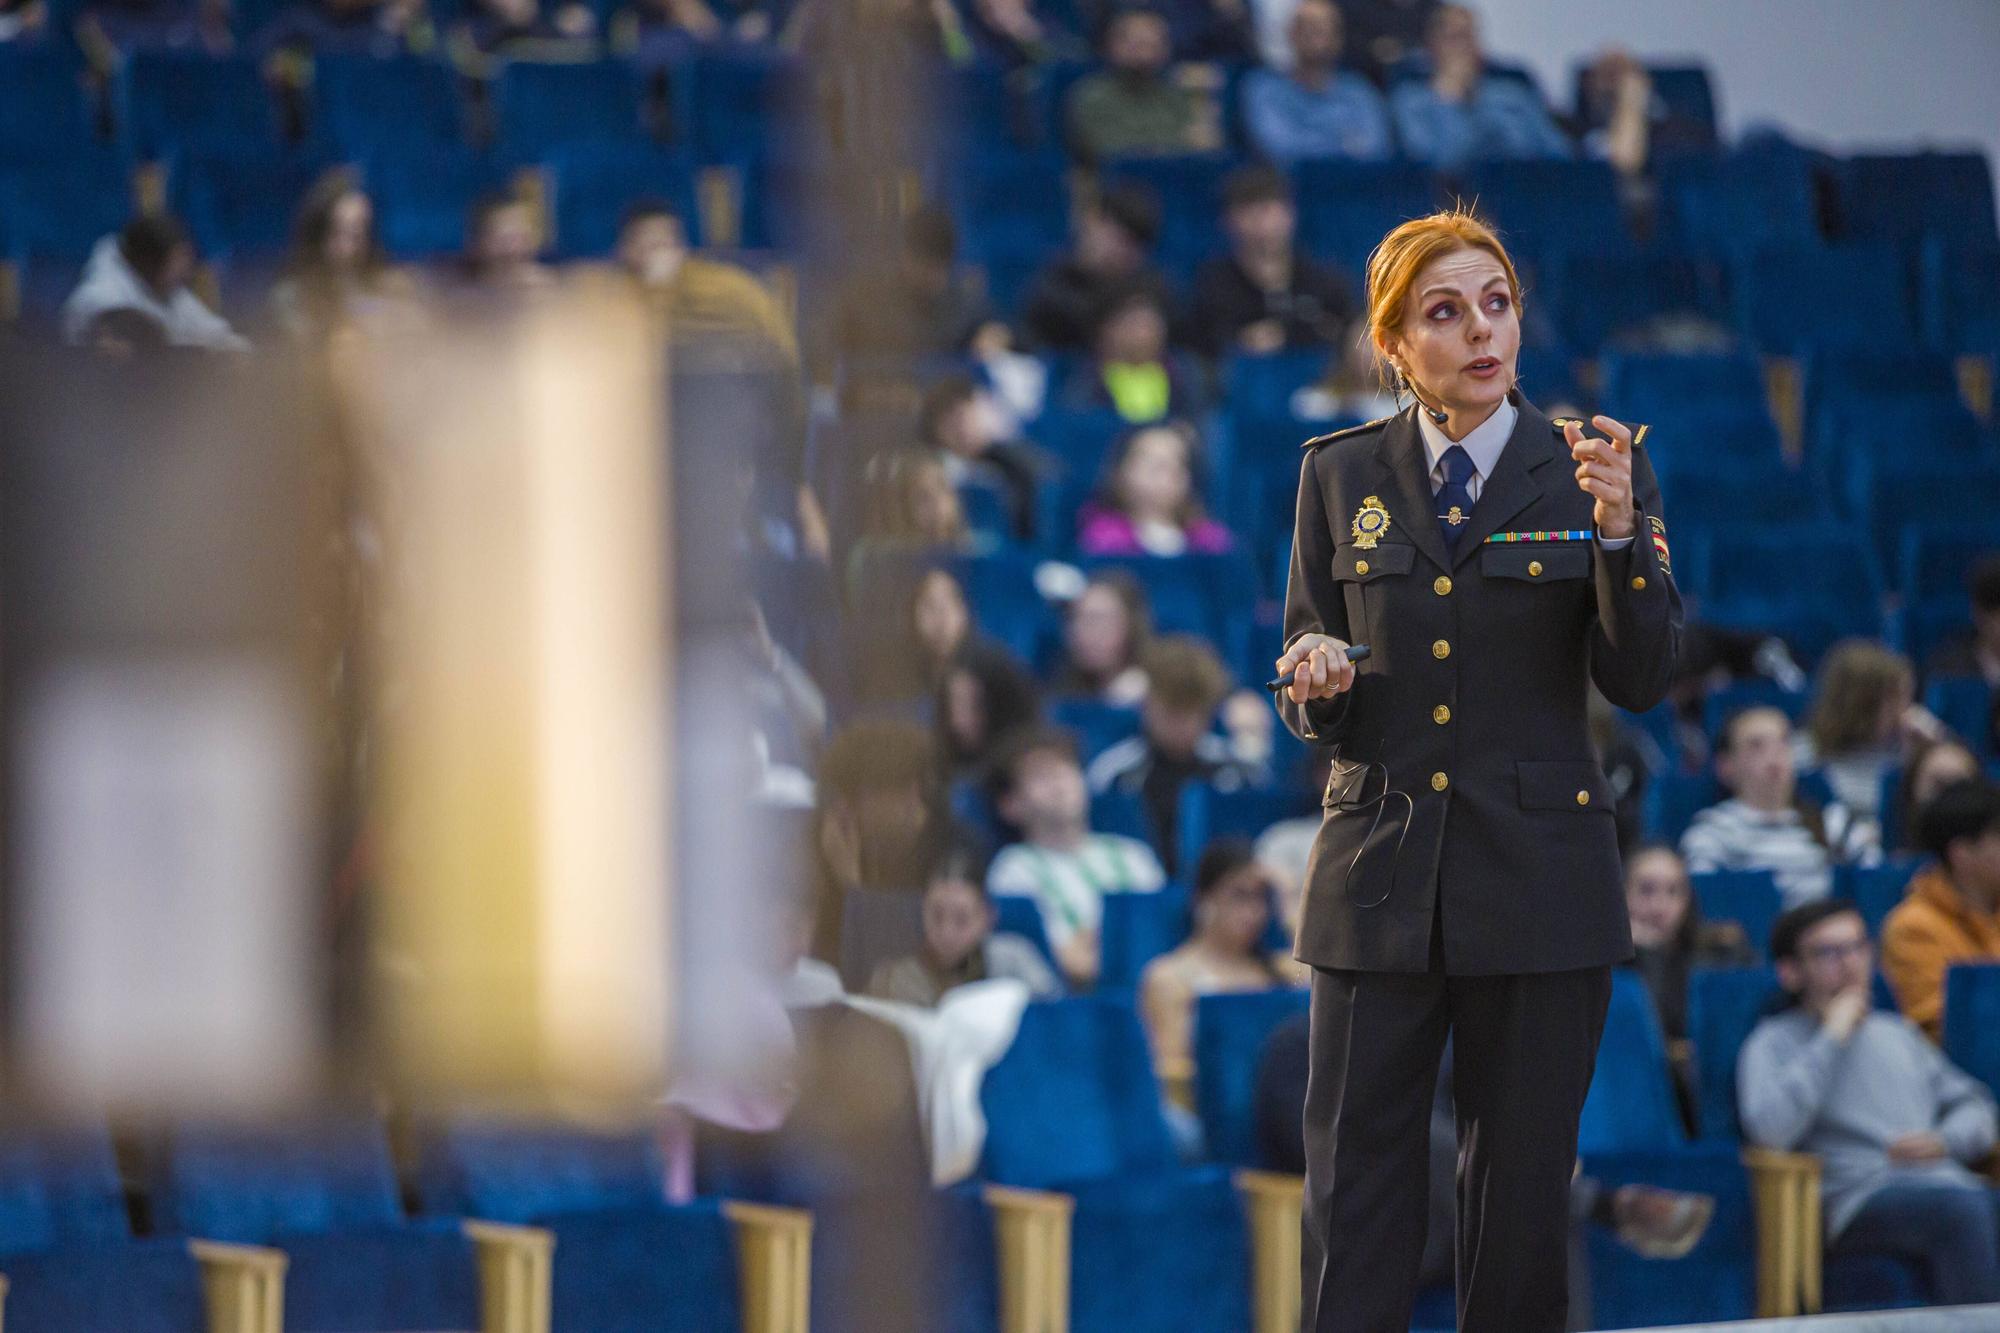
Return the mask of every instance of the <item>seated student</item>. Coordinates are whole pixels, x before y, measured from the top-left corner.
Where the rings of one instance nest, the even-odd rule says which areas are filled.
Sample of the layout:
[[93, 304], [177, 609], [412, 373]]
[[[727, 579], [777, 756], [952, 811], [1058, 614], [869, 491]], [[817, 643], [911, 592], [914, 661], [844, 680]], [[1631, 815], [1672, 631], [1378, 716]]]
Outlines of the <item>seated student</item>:
[[1923, 809], [1943, 789], [1955, 783], [1980, 776], [1982, 768], [1977, 757], [1960, 740], [1947, 736], [1936, 740], [1918, 742], [1913, 748], [1900, 777], [1894, 799], [1898, 835], [1894, 852], [1920, 851], [1919, 817]]
[[982, 487], [998, 492], [1006, 505], [1012, 535], [1025, 542], [1035, 539], [1037, 487], [1060, 466], [1052, 455], [1030, 443], [1012, 438], [1006, 428], [1012, 419], [977, 381], [966, 375], [951, 375], [934, 384], [926, 395], [918, 417], [918, 444], [937, 453], [954, 488]]
[[1103, 44], [1106, 69], [1081, 80], [1070, 91], [1065, 115], [1071, 149], [1086, 163], [1114, 157], [1172, 155], [1208, 151], [1221, 145], [1220, 121], [1215, 107], [1174, 76], [1170, 28], [1161, 12], [1134, 6], [1115, 11], [1106, 27]]
[[1626, 890], [1635, 954], [1632, 964], [1646, 984], [1664, 1035], [1668, 1039], [1671, 1068], [1684, 1120], [1693, 1127], [1695, 1111], [1694, 1068], [1688, 1047], [1687, 993], [1690, 972], [1697, 966], [1738, 966], [1756, 963], [1756, 956], [1741, 928], [1732, 922], [1708, 923], [1702, 920], [1683, 861], [1671, 848], [1655, 844], [1641, 849], [1626, 860]]
[[0, 0], [0, 43], [22, 48], [40, 45], [45, 41], [49, 32], [47, 0]]
[[845, 284], [832, 315], [831, 340], [842, 357], [906, 357], [914, 359], [961, 356], [995, 325], [995, 317], [976, 275], [959, 262], [959, 234], [950, 214], [941, 207], [927, 204], [912, 211], [902, 222], [900, 241], [892, 261], [865, 269]]
[[1063, 987], [1033, 944], [1016, 934], [995, 933], [996, 913], [985, 883], [986, 866], [976, 851], [963, 845], [948, 848], [930, 869], [922, 904], [923, 944], [920, 953], [879, 965], [870, 979], [866, 993], [877, 998], [933, 1008], [948, 990], [973, 982], [1003, 978], [1023, 981], [1035, 999], [1059, 996]]
[[1932, 678], [1978, 678], [2000, 691], [2000, 552], [1988, 554], [1975, 561], [1966, 575], [1971, 627], [1971, 634], [1945, 642], [1933, 655], [1928, 664], [1928, 675]]
[[666, 317], [669, 336], [681, 341], [738, 339], [773, 349], [787, 364], [797, 360], [797, 342], [791, 319], [761, 281], [741, 267], [696, 254], [690, 245], [685, 222], [666, 201], [648, 199], [631, 204], [622, 219], [615, 257], [619, 269], [635, 285], [644, 299]]
[[1134, 285], [1149, 285], [1165, 297], [1165, 282], [1148, 265], [1161, 225], [1160, 202], [1149, 189], [1136, 183], [1114, 182], [1104, 187], [1074, 213], [1074, 237], [1070, 251], [1053, 260], [1037, 274], [1022, 304], [1021, 331], [1031, 348], [1059, 352], [1080, 352], [1089, 348], [1103, 310], [1121, 293]]
[[1034, 678], [1007, 650], [996, 643], [975, 641], [962, 645], [946, 668], [937, 693], [935, 713], [941, 755], [952, 778], [983, 784], [989, 783], [994, 761], [1001, 752], [1007, 736], [1018, 729], [1041, 723], [1040, 703]]
[[1115, 293], [1103, 307], [1094, 329], [1090, 361], [1078, 367], [1062, 391], [1063, 405], [1075, 411], [1112, 410], [1129, 423], [1149, 423], [1171, 415], [1187, 416], [1198, 412], [1203, 402], [1198, 369], [1169, 348], [1169, 302], [1160, 287], [1143, 279]]
[[534, 203], [514, 193], [498, 192], [474, 201], [467, 219], [465, 252], [460, 264], [463, 292], [505, 297], [546, 289], [556, 284], [556, 271], [540, 259], [547, 241]]
[[1141, 714], [1141, 734], [1108, 747], [1091, 762], [1087, 775], [1092, 792], [1117, 790], [1140, 795], [1168, 873], [1176, 873], [1179, 804], [1182, 787], [1189, 782], [1202, 782], [1224, 792], [1263, 784], [1269, 777], [1263, 767], [1237, 753], [1228, 739], [1213, 732], [1217, 712], [1230, 690], [1230, 675], [1209, 645], [1193, 635], [1169, 635], [1155, 642], [1143, 661], [1150, 683]]
[[1157, 1069], [1184, 1065], [1193, 1058], [1194, 1003], [1205, 995], [1274, 989], [1303, 982], [1287, 951], [1267, 952], [1262, 943], [1271, 921], [1274, 886], [1247, 839], [1223, 839], [1205, 849], [1195, 869], [1192, 902], [1192, 933], [1178, 948], [1149, 962], [1142, 974], [1139, 993], [1140, 1012], [1150, 1036]]
[[1915, 703], [1915, 673], [1906, 659], [1876, 641], [1851, 638], [1833, 646], [1821, 665], [1800, 755], [1801, 766], [1821, 769], [1839, 801], [1857, 814], [1878, 821], [1884, 776], [1901, 766], [1908, 748], [1915, 741], [1940, 739], [1945, 731], [1937, 718]]
[[895, 449], [870, 458], [864, 468], [866, 491], [862, 531], [849, 554], [849, 584], [852, 589], [865, 579], [869, 563], [885, 555], [962, 550], [971, 542], [958, 493], [949, 481], [943, 462], [934, 455], [913, 449]]
[[913, 894], [920, 891], [935, 849], [954, 832], [945, 804], [932, 732], [915, 722], [864, 718], [835, 733], [820, 757], [810, 848], [817, 891], [814, 955], [826, 961], [840, 960], [844, 897], [852, 888]]
[[1147, 693], [1147, 679], [1141, 663], [1153, 633], [1150, 606], [1144, 586], [1129, 571], [1114, 568], [1095, 571], [1065, 612], [1061, 661], [1054, 674], [1052, 692], [1059, 697], [1089, 699], [1120, 707], [1137, 708]]
[[1143, 843], [1123, 836], [1090, 832], [1088, 793], [1074, 744], [1064, 732], [1034, 728], [1012, 735], [994, 765], [996, 808], [1003, 819], [1020, 833], [1022, 841], [1004, 848], [994, 860], [987, 882], [992, 893], [1030, 897], [1038, 904], [1052, 952], [1070, 985], [1085, 989], [1094, 983], [1100, 967], [1100, 930], [1104, 895], [1123, 892], [1158, 892], [1167, 878], [1153, 851]]
[[423, 0], [321, 0], [296, 6], [279, 15], [253, 42], [262, 56], [282, 55], [298, 58], [325, 56], [357, 56], [386, 59], [427, 54], [435, 43], [435, 32]]
[[1277, 170], [1256, 166], [1234, 173], [1225, 184], [1223, 223], [1231, 251], [1206, 262], [1197, 275], [1189, 322], [1195, 346], [1213, 359], [1236, 353], [1265, 354], [1288, 350], [1333, 349], [1353, 312], [1353, 301], [1345, 279], [1301, 251], [1296, 243], [1297, 214], [1290, 186]]
[[125, 58], [138, 51], [167, 51], [223, 57], [235, 51], [230, 0], [100, 0], [85, 6], [75, 25], [76, 40], [96, 70], [107, 75], [114, 73]]
[[374, 205], [357, 174], [346, 168], [334, 168], [316, 182], [301, 204], [284, 276], [271, 293], [271, 306], [278, 327], [297, 341], [312, 344], [357, 321], [408, 308], [418, 289], [409, 275], [388, 264], [379, 236]]
[[249, 345], [222, 317], [208, 308], [189, 286], [197, 262], [193, 243], [178, 220], [163, 214], [141, 214], [117, 233], [96, 242], [78, 285], [62, 306], [61, 319], [65, 341], [80, 346], [100, 316], [115, 310], [134, 310], [159, 324], [167, 345], [233, 351], [246, 350]]
[[1518, 80], [1490, 73], [1480, 43], [1479, 22], [1472, 10], [1462, 5], [1442, 5], [1428, 23], [1426, 42], [1430, 65], [1425, 77], [1402, 80], [1391, 89], [1390, 102], [1400, 140], [1408, 157], [1450, 171], [1480, 160], [1570, 157], [1572, 148], [1533, 88]]
[[510, 59], [579, 60], [597, 55], [595, 12], [587, 5], [573, 0], [560, 0], [553, 10], [544, 12], [538, 0], [478, 0], [452, 29], [448, 44], [454, 60], [471, 76], [491, 74], [500, 62]]
[[1578, 111], [1573, 130], [1588, 154], [1609, 161], [1628, 181], [1642, 177], [1657, 154], [1715, 151], [1715, 128], [1707, 122], [1675, 112], [1667, 103], [1655, 96], [1650, 72], [1631, 52], [1615, 47], [1601, 52], [1582, 70]]
[[737, 3], [724, 0], [712, 5], [703, 0], [640, 0], [614, 14], [608, 26], [611, 51], [647, 69], [662, 69], [704, 49], [725, 45], [733, 40], [747, 45], [763, 41], [772, 34], [774, 23], [773, 7], [750, 0]]
[[1387, 107], [1380, 91], [1361, 74], [1341, 66], [1345, 25], [1339, 8], [1330, 0], [1299, 0], [1288, 28], [1291, 61], [1289, 69], [1259, 68], [1243, 80], [1241, 99], [1249, 139], [1262, 156], [1281, 166], [1314, 159], [1384, 160], [1391, 156], [1394, 148]]
[[1206, 516], [1193, 484], [1192, 469], [1195, 443], [1191, 429], [1176, 422], [1142, 427], [1129, 433], [1112, 459], [1103, 498], [1086, 505], [1079, 515], [1078, 549], [1085, 555], [1101, 556], [1209, 554], [1229, 551], [1235, 542], [1228, 529]]
[[1791, 724], [1781, 709], [1757, 705], [1737, 712], [1725, 722], [1717, 743], [1716, 770], [1732, 797], [1697, 814], [1680, 847], [1691, 873], [1733, 869], [1772, 871], [1788, 908], [1826, 896], [1830, 891], [1834, 864], [1872, 865], [1880, 860], [1879, 832], [1873, 822], [1855, 815], [1837, 801], [1818, 808], [1798, 796]]
[[1739, 1113], [1746, 1138], [1763, 1147], [1816, 1154], [1820, 1159], [1828, 1253], [1887, 1253], [1909, 1260], [1925, 1270], [1932, 1298], [1944, 1306], [2000, 1301], [2000, 1247], [1993, 1190], [1968, 1168], [1996, 1145], [1995, 1103], [1983, 1086], [1948, 1062], [1908, 1019], [1871, 1010], [1871, 949], [1862, 917], [1849, 903], [1823, 899], [1786, 912], [1773, 927], [1771, 953], [1792, 1006], [1756, 1026], [1738, 1056]]
[[2000, 961], [2000, 789], [1980, 777], [1947, 786], [1918, 814], [1918, 842], [1937, 862], [1917, 875], [1905, 899], [1885, 920], [1882, 935], [1882, 963], [1903, 1014], [1936, 1041], [1942, 1037], [1945, 974], [1953, 963]]

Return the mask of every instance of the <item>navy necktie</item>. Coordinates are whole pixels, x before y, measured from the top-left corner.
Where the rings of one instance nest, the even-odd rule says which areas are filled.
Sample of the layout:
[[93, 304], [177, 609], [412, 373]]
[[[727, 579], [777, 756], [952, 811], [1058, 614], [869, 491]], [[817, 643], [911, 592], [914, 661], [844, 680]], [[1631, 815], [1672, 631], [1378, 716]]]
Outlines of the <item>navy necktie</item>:
[[1442, 455], [1440, 463], [1445, 479], [1436, 496], [1437, 518], [1447, 550], [1454, 551], [1473, 506], [1468, 484], [1476, 473], [1474, 462], [1462, 446], [1454, 445]]

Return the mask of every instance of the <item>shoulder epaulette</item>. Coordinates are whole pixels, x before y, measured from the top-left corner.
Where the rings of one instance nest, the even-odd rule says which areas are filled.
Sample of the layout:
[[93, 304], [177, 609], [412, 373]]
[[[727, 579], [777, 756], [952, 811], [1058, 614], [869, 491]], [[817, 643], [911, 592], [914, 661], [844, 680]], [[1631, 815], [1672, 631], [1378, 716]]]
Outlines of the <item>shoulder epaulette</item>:
[[1392, 415], [1362, 424], [1338, 430], [1314, 437], [1304, 442], [1302, 448], [1309, 450], [1336, 441], [1362, 433], [1380, 428], [1396, 418]]
[[[1549, 419], [1556, 435], [1561, 435], [1565, 426], [1573, 424], [1588, 430], [1589, 423], [1576, 418], [1563, 417]], [[1632, 444], [1636, 447], [1642, 445], [1645, 437], [1650, 428], [1649, 424], [1637, 423], [1628, 423], [1633, 432]]]

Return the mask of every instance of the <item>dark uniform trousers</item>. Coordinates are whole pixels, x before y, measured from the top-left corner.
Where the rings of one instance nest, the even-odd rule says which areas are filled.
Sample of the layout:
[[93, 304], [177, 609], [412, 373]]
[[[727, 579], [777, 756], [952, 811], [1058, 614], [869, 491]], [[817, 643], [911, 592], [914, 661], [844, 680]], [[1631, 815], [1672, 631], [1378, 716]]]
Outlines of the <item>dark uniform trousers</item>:
[[1304, 1122], [1306, 1161], [1302, 1327], [1310, 1333], [1403, 1333], [1409, 1327], [1427, 1229], [1429, 1114], [1445, 1039], [1451, 1037], [1459, 1149], [1455, 1246], [1460, 1327], [1470, 1333], [1560, 1333], [1567, 1321], [1569, 1197], [1580, 1119], [1609, 1002], [1611, 966], [1631, 955], [1611, 792], [1590, 747], [1585, 703], [1592, 682], [1615, 704], [1641, 711], [1663, 698], [1678, 655], [1682, 619], [1654, 477], [1641, 446], [1633, 448], [1636, 541], [1608, 552], [1591, 535], [1593, 500], [1578, 488], [1559, 427], [1524, 402], [1519, 421], [1454, 547], [1441, 539], [1420, 436], [1411, 412], [1312, 442], [1303, 471], [1287, 609], [1287, 643], [1310, 631], [1372, 646], [1349, 693], [1302, 707], [1281, 702], [1287, 724], [1305, 740], [1336, 747], [1322, 825], [1309, 865], [1297, 956], [1313, 967], [1310, 1065]]

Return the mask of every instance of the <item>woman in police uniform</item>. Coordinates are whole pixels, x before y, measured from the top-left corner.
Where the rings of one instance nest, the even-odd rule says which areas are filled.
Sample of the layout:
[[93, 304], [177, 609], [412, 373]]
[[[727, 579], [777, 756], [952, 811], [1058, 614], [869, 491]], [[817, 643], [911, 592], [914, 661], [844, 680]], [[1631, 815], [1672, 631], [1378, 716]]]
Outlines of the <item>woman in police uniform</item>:
[[[1391, 231], [1369, 260], [1369, 334], [1410, 407], [1390, 418], [1309, 442], [1301, 479], [1280, 673], [1297, 672], [1279, 707], [1300, 737], [1335, 748], [1296, 951], [1314, 969], [1306, 1137], [1304, 1328], [1384, 1333], [1408, 1329], [1425, 1232], [1428, 1108], [1446, 1036], [1452, 1037], [1460, 1148], [1456, 1247], [1460, 1327], [1473, 1333], [1555, 1333], [1565, 1327], [1568, 1196], [1580, 1116], [1610, 995], [1610, 967], [1631, 955], [1611, 792], [1590, 748], [1585, 700], [1592, 681], [1614, 704], [1644, 710], [1662, 699], [1678, 657], [1682, 619], [1656, 483], [1636, 432], [1609, 418], [1551, 423], [1515, 390], [1521, 292], [1513, 264], [1491, 229], [1463, 211], [1413, 220]], [[1341, 650], [1364, 642], [1373, 651], [1357, 668]]]

